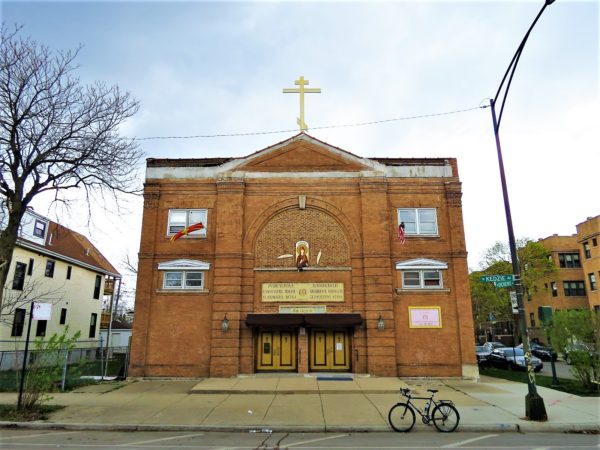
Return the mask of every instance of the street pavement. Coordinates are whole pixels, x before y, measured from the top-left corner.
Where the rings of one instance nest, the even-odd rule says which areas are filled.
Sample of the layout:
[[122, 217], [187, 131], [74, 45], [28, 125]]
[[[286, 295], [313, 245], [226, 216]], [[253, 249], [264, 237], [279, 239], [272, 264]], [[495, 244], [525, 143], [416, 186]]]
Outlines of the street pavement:
[[[43, 421], [16, 424], [0, 421], [0, 427], [14, 426], [33, 428], [59, 428], [71, 430], [91, 429], [97, 430], [230, 431], [255, 431], [318, 432], [391, 431], [386, 419], [389, 409], [400, 400], [399, 389], [409, 387], [416, 396], [427, 396], [427, 389], [440, 389], [435, 398], [453, 400], [461, 416], [459, 431], [497, 432], [502, 431], [541, 432], [579, 431], [600, 432], [600, 398], [576, 396], [541, 387], [537, 390], [544, 400], [549, 420], [545, 422], [534, 422], [524, 419], [526, 384], [482, 376], [479, 382], [454, 379], [408, 379], [347, 375], [339, 377], [294, 374], [277, 376], [260, 374], [233, 378], [129, 380], [125, 382], [113, 382], [85, 387], [72, 392], [55, 394], [50, 403], [67, 406]], [[0, 404], [16, 403], [16, 393], [0, 393]], [[416, 430], [426, 428], [417, 417]]]
[[[571, 371], [572, 366], [568, 365], [562, 360], [555, 361], [555, 366], [556, 374], [558, 378], [572, 379], [576, 379], [576, 378]], [[539, 374], [547, 376], [552, 376], [551, 361], [543, 361], [543, 368]]]

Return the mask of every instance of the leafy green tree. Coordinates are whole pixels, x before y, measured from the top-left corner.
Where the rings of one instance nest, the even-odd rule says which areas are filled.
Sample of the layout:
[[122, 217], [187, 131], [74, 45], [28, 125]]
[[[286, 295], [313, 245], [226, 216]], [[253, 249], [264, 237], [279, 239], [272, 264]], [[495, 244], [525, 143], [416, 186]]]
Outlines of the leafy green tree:
[[553, 346], [563, 353], [568, 350], [572, 364], [571, 371], [582, 383], [587, 389], [598, 389], [600, 378], [600, 315], [588, 309], [560, 311], [555, 312], [550, 323], [546, 326], [546, 331], [551, 339]]
[[68, 324], [60, 335], [55, 333], [46, 341], [39, 339], [35, 341], [35, 357], [26, 372], [22, 399], [21, 404], [21, 408], [25, 410], [35, 410], [43, 403], [51, 399], [48, 393], [56, 390], [56, 385], [61, 379], [65, 355], [74, 348], [81, 334], [79, 330], [70, 337]]
[[499, 289], [495, 287], [493, 283], [485, 283], [480, 281], [480, 277], [484, 275], [490, 275], [503, 273], [505, 272], [481, 271], [476, 271], [469, 274], [470, 282], [470, 287], [474, 318], [475, 325], [477, 329], [481, 329], [484, 324], [490, 322], [492, 317], [494, 321], [508, 321], [512, 320], [512, 315], [508, 291], [504, 289]]
[[[532, 292], [535, 285], [539, 280], [553, 275], [557, 270], [551, 258], [551, 252], [540, 243], [522, 238], [517, 241], [517, 257], [521, 274], [521, 280], [525, 295]], [[508, 244], [500, 242], [496, 242], [493, 246], [486, 250], [482, 264], [486, 273], [495, 274], [513, 274], [510, 252]]]
[[[474, 314], [475, 328], [481, 328], [482, 324], [489, 322], [490, 314], [494, 315], [495, 321], [508, 321], [513, 320], [512, 310], [510, 302], [509, 290], [504, 288], [498, 288], [492, 283], [481, 282], [479, 278], [483, 275], [513, 274], [510, 252], [508, 244], [497, 241], [493, 246], [485, 251], [480, 271], [475, 271], [470, 274], [470, 288]], [[552, 261], [550, 252], [540, 243], [525, 239], [518, 239], [517, 244], [517, 255], [520, 267], [524, 295], [529, 295], [538, 281], [555, 273], [556, 269]]]

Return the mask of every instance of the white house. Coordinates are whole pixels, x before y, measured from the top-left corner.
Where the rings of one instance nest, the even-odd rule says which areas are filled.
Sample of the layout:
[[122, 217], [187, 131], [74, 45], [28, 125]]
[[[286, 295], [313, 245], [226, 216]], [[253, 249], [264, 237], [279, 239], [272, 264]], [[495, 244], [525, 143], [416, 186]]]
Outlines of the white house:
[[29, 210], [23, 218], [17, 244], [10, 265], [0, 317], [0, 351], [11, 351], [23, 349], [30, 318], [31, 302], [51, 304], [51, 320], [33, 320], [30, 339], [47, 337], [62, 332], [68, 324], [70, 332], [81, 331], [79, 347], [97, 347], [99, 342], [99, 326], [104, 295], [113, 295], [114, 281], [121, 276], [112, 265], [86, 237]]

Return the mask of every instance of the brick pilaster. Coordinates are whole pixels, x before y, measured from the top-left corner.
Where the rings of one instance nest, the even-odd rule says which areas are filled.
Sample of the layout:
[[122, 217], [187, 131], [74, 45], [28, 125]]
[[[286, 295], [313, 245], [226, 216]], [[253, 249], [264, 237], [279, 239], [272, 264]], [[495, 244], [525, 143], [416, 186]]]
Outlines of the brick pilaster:
[[[387, 184], [384, 178], [365, 178], [360, 182], [364, 272], [367, 349], [367, 366], [370, 373], [382, 376], [397, 376], [396, 360], [395, 330], [393, 307], [393, 283], [391, 270], [390, 249], [390, 229], [388, 209]], [[377, 321], [381, 315], [385, 322], [385, 329], [380, 331], [377, 327]]]
[[[240, 341], [241, 332], [242, 272], [242, 255], [239, 250], [242, 249], [244, 182], [236, 180], [223, 180], [217, 182], [217, 198], [215, 207], [216, 219], [215, 231], [216, 231], [213, 287], [212, 322], [211, 328], [212, 338], [210, 366], [210, 377], [225, 377], [234, 376], [239, 373]], [[221, 324], [226, 314], [229, 324], [229, 331], [223, 331]]]
[[140, 245], [136, 292], [135, 306], [136, 316], [133, 326], [130, 361], [129, 366], [129, 376], [144, 376], [146, 371], [147, 335], [150, 323], [151, 312], [152, 284], [147, 281], [152, 279], [155, 248], [155, 240], [158, 216], [158, 205], [160, 194], [158, 185], [151, 183], [146, 183], [144, 191], [144, 206], [142, 223], [143, 227]]

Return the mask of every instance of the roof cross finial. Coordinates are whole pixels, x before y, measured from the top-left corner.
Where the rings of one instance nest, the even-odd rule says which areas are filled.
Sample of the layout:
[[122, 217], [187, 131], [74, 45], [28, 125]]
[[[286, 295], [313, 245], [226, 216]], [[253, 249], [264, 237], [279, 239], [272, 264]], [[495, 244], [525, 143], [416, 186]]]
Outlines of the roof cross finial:
[[309, 129], [308, 128], [304, 120], [304, 93], [321, 93], [321, 88], [305, 88], [305, 86], [309, 84], [309, 80], [305, 80], [303, 76], [300, 76], [298, 80], [295, 80], [295, 85], [299, 86], [299, 88], [284, 88], [283, 93], [300, 93], [300, 116], [297, 120], [297, 124], [301, 127], [300, 128], [301, 133]]

